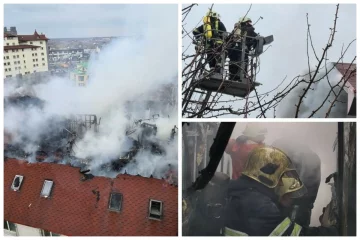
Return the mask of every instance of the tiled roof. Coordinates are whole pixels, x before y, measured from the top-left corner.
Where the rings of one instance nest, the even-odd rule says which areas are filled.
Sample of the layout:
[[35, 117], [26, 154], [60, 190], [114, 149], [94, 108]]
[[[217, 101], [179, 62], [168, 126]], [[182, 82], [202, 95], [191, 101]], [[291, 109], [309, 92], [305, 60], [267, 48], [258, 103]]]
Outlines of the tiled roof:
[[[177, 187], [166, 184], [164, 180], [127, 175], [119, 175], [114, 179], [103, 177], [96, 177], [85, 181], [81, 180], [83, 175], [79, 173], [79, 169], [66, 165], [47, 163], [29, 163], [15, 159], [6, 159], [4, 165], [4, 219], [13, 222], [69, 236], [114, 236], [125, 235], [146, 236], [177, 235], [178, 223], [178, 191]], [[148, 209], [149, 199], [163, 201], [163, 217], [161, 221], [148, 219]], [[115, 212], [108, 210], [110, 192], [118, 192], [123, 194], [122, 208], [120, 212]], [[39, 196], [45, 179], [54, 181], [54, 185], [49, 200]], [[16, 174], [25, 176], [19, 192], [11, 190], [11, 184]]]
[[356, 69], [356, 64], [344, 63], [340, 63], [336, 64], [336, 69], [343, 75], [345, 75], [346, 73], [345, 79], [349, 78], [348, 81], [348, 82], [351, 86], [353, 89], [353, 91], [356, 91], [356, 72], [350, 75], [351, 72]]
[[11, 46], [4, 46], [4, 50], [20, 49], [36, 48], [40, 47], [39, 46], [27, 45], [15, 45]]
[[36, 30], [35, 31], [33, 35], [17, 35], [18, 37], [19, 42], [28, 41], [33, 41], [46, 40], [50, 40], [44, 35], [46, 34], [38, 34]]

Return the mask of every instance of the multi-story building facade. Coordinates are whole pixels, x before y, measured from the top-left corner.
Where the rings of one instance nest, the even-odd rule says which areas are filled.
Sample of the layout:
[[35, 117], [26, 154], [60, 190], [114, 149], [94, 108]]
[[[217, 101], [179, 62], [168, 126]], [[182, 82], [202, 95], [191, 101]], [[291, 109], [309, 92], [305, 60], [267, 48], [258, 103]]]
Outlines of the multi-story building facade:
[[4, 77], [14, 77], [20, 74], [22, 75], [29, 74], [37, 72], [44, 72], [48, 71], [48, 57], [47, 42], [49, 39], [43, 34], [38, 34], [36, 30], [33, 35], [17, 35], [16, 29], [10, 32], [5, 29], [4, 34]]

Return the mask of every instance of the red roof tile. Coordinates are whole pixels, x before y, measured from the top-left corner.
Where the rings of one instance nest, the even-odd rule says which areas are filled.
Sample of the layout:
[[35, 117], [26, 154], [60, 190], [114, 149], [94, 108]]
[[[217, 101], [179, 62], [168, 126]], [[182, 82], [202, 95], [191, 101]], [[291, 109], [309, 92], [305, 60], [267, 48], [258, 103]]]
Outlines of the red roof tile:
[[4, 46], [4, 50], [20, 49], [34, 48], [38, 48], [40, 46], [26, 45], [15, 45], [11, 46]]
[[350, 73], [354, 70], [357, 70], [356, 69], [356, 64], [344, 63], [340, 63], [336, 64], [336, 66], [337, 70], [343, 75], [345, 75], [346, 73], [345, 79], [349, 78], [348, 81], [349, 85], [350, 84], [354, 91], [356, 91], [356, 75], [356, 71], [355, 72], [355, 73]]
[[48, 40], [50, 40], [43, 34], [38, 34], [36, 30], [35, 31], [33, 35], [17, 35], [19, 40], [19, 42], [30, 41]]
[[[127, 235], [144, 236], [177, 235], [178, 221], [178, 191], [177, 187], [164, 184], [164, 180], [127, 175], [119, 175], [114, 179], [103, 177], [95, 177], [89, 180], [81, 181], [82, 176], [78, 169], [70, 166], [50, 163], [29, 163], [15, 159], [6, 159], [4, 165], [4, 219], [13, 222], [69, 236], [110, 236]], [[160, 221], [147, 219], [149, 199], [153, 199], [163, 201], [163, 219]], [[109, 196], [111, 192], [118, 192], [123, 194], [123, 199], [121, 212], [108, 211]], [[39, 196], [45, 179], [50, 179], [54, 181], [51, 198], [46, 199]], [[24, 179], [19, 192], [11, 191], [11, 185], [15, 175], [23, 175]], [[100, 194], [97, 201], [97, 190]]]

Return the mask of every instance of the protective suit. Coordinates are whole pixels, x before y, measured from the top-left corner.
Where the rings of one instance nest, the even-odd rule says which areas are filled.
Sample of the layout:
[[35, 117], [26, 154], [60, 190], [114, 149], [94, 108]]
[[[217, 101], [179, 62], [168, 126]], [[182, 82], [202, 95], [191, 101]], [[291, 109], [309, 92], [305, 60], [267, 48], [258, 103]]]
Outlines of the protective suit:
[[314, 228], [300, 225], [297, 219], [299, 209], [296, 200], [307, 194], [307, 190], [296, 171], [289, 157], [279, 149], [271, 147], [259, 147], [251, 152], [247, 161], [241, 177], [235, 181], [229, 184], [229, 189], [228, 194], [229, 202], [224, 213], [225, 219], [222, 234], [226, 236], [327, 236], [332, 236], [337, 235], [337, 231], [336, 227], [329, 224], [324, 227], [327, 218], [324, 214], [321, 220], [323, 226]]
[[[254, 47], [256, 42], [254, 39], [257, 35], [255, 32], [255, 28], [252, 26], [252, 22], [250, 18], [246, 17], [241, 17], [238, 22], [234, 26], [234, 32], [233, 36], [230, 35], [228, 40], [229, 42], [228, 54], [230, 61], [229, 68], [230, 76], [230, 80], [234, 80], [236, 81], [240, 80], [240, 75], [242, 52], [243, 50], [245, 51], [244, 60], [244, 70], [243, 68], [244, 77], [247, 77], [248, 62], [249, 50]], [[245, 48], [244, 50], [242, 45], [245, 40]]]
[[[215, 70], [215, 72], [220, 72], [221, 68], [221, 58], [220, 54], [222, 49], [221, 48], [222, 43], [223, 45], [224, 35], [226, 32], [226, 28], [224, 24], [220, 21], [220, 15], [213, 11], [209, 11], [203, 18], [203, 23], [204, 24], [193, 30], [193, 34], [195, 39], [195, 44], [200, 45], [204, 45], [207, 56], [207, 60], [206, 60], [209, 65], [211, 70]], [[203, 41], [199, 42], [202, 36]]]

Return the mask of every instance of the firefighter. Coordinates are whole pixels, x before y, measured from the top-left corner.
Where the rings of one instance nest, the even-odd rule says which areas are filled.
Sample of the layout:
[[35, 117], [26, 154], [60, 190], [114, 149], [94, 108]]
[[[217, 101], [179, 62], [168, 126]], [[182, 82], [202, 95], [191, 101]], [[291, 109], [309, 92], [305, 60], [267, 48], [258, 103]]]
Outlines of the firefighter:
[[[240, 81], [240, 71], [242, 63], [244, 63], [244, 77], [247, 77], [248, 61], [249, 50], [253, 47], [255, 47], [256, 42], [254, 38], [258, 35], [255, 33], [255, 29], [252, 25], [252, 20], [248, 17], [241, 17], [238, 22], [234, 26], [233, 35], [229, 35], [229, 40], [228, 38], [229, 44], [228, 53], [230, 61], [229, 66], [229, 74], [230, 80], [236, 81]], [[242, 44], [245, 40], [245, 57], [243, 62], [241, 61], [242, 53]]]
[[248, 123], [242, 135], [235, 140], [234, 139], [230, 139], [228, 144], [225, 150], [225, 152], [231, 156], [232, 160], [232, 179], [234, 180], [240, 177], [249, 153], [255, 148], [260, 146], [264, 146], [265, 135], [267, 134], [267, 129], [260, 124], [256, 123]]
[[279, 149], [272, 147], [259, 147], [251, 152], [241, 177], [235, 181], [229, 184], [228, 197], [230, 199], [224, 214], [225, 218], [222, 233], [226, 236], [298, 236], [302, 235], [307, 236], [337, 235], [337, 229], [334, 225], [336, 221], [331, 221], [328, 206], [325, 210], [324, 213], [320, 219], [322, 226], [318, 227], [304, 227], [297, 223], [297, 213], [298, 209], [297, 200], [306, 194], [307, 190], [305, 186], [301, 181], [291, 161], [287, 155]]
[[[221, 67], [222, 67], [221, 62], [221, 53], [223, 41], [226, 31], [225, 25], [221, 22], [219, 14], [211, 10], [203, 17], [203, 25], [193, 30], [194, 37], [195, 39], [194, 44], [198, 45], [200, 44], [204, 46], [206, 54], [207, 54], [207, 58], [206, 62], [209, 64], [211, 72], [216, 71], [214, 72], [220, 73]], [[203, 35], [203, 42], [198, 42]]]
[[302, 226], [310, 226], [311, 214], [317, 195], [321, 180], [321, 161], [319, 157], [310, 147], [294, 138], [280, 138], [273, 142], [272, 146], [282, 150], [291, 160], [302, 181], [307, 189], [307, 194], [302, 197], [300, 202], [299, 209], [299, 213], [302, 214], [298, 218]]

